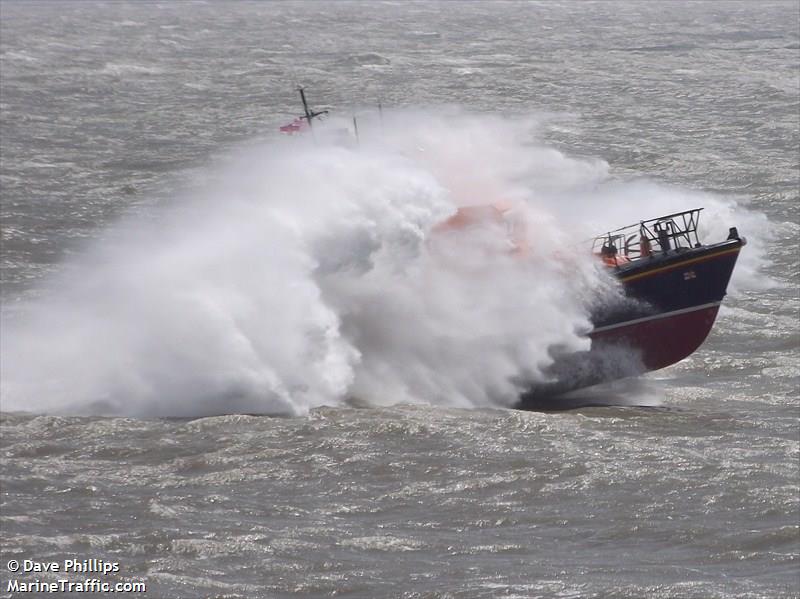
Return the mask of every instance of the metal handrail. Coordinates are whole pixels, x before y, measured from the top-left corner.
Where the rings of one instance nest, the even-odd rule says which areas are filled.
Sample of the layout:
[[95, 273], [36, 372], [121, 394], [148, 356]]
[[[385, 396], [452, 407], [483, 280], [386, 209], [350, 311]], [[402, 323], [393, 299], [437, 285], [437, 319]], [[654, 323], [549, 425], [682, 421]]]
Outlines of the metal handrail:
[[703, 208], [681, 211], [616, 229], [594, 238], [592, 246], [592, 251], [601, 255], [607, 263], [619, 266], [632, 260], [653, 256], [657, 252], [666, 253], [688, 247], [697, 247], [701, 245], [697, 233], [700, 212]]

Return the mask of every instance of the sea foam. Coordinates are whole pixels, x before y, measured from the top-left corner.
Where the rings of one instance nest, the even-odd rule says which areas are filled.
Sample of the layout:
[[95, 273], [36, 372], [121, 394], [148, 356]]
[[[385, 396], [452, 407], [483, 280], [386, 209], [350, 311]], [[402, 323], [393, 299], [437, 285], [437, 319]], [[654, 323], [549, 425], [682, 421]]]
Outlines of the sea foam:
[[[587, 349], [590, 302], [620, 292], [581, 243], [592, 233], [675, 210], [707, 205], [710, 241], [724, 238], [726, 225], [759, 218], [724, 199], [669, 188], [649, 181], [614, 181], [604, 161], [573, 159], [534, 140], [535, 119], [512, 122], [455, 111], [445, 113], [399, 112], [361, 123], [359, 141], [344, 131], [348, 123], [332, 120], [309, 135], [252, 143], [215, 169], [210, 187], [160, 209], [157, 219], [128, 216], [48, 282], [19, 319], [5, 318], [2, 339], [3, 410], [148, 416], [193, 416], [230, 413], [303, 414], [313, 407], [355, 400], [371, 405], [417, 402], [463, 407], [512, 405], [527, 382], [543, 380], [553, 354]], [[502, 206], [503, 216], [449, 230], [440, 227], [460, 206]]]

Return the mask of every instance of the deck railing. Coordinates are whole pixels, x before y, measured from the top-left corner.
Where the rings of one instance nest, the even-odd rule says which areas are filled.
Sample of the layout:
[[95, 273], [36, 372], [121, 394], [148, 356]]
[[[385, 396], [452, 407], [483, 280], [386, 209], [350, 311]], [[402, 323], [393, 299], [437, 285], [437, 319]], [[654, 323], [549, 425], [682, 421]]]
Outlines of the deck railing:
[[635, 260], [682, 249], [701, 246], [697, 233], [700, 212], [703, 208], [698, 208], [643, 221], [611, 231], [597, 237], [593, 240], [592, 251], [600, 255], [607, 264], [617, 266]]

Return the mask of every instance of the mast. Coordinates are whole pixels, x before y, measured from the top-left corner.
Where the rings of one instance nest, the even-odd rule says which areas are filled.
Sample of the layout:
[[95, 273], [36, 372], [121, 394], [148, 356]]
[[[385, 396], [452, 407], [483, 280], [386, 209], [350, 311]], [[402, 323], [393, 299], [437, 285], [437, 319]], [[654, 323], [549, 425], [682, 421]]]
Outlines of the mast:
[[328, 110], [314, 111], [310, 109], [302, 86], [299, 86], [298, 88], [303, 106], [304, 110], [305, 116], [300, 118], [305, 118], [310, 128], [312, 127], [312, 122], [313, 118], [323, 115], [328, 113]]

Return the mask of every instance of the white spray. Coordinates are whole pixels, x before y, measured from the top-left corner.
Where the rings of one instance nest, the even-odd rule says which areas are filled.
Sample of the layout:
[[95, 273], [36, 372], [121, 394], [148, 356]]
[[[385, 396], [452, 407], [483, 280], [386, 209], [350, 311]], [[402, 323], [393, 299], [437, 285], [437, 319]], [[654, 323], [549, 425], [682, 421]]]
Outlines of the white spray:
[[[708, 201], [695, 197], [673, 201], [677, 194], [650, 183], [626, 184], [609, 182], [605, 163], [572, 160], [548, 148], [532, 145], [526, 124], [460, 114], [407, 114], [390, 115], [356, 146], [328, 142], [324, 131], [317, 131], [317, 139], [283, 139], [253, 147], [222, 170], [213, 190], [166, 210], [157, 224], [134, 218], [119, 223], [108, 236], [47, 284], [41, 299], [29, 306], [23, 319], [5, 322], [2, 338], [2, 409], [144, 416], [193, 416], [236, 412], [302, 413], [317, 405], [334, 405], [352, 398], [372, 404], [424, 402], [458, 406], [512, 405], [527, 381], [541, 380], [555, 347], [561, 352], [588, 349], [588, 301], [595, 295], [614, 292], [613, 285], [577, 243], [594, 231]], [[437, 233], [437, 227], [461, 206], [494, 204], [510, 207], [503, 222], [489, 222], [465, 231]], [[525, 252], [513, 251], [509, 225], [525, 229]], [[628, 201], [634, 190], [656, 199], [646, 208]], [[713, 200], [721, 211], [731, 210], [723, 200]]]

